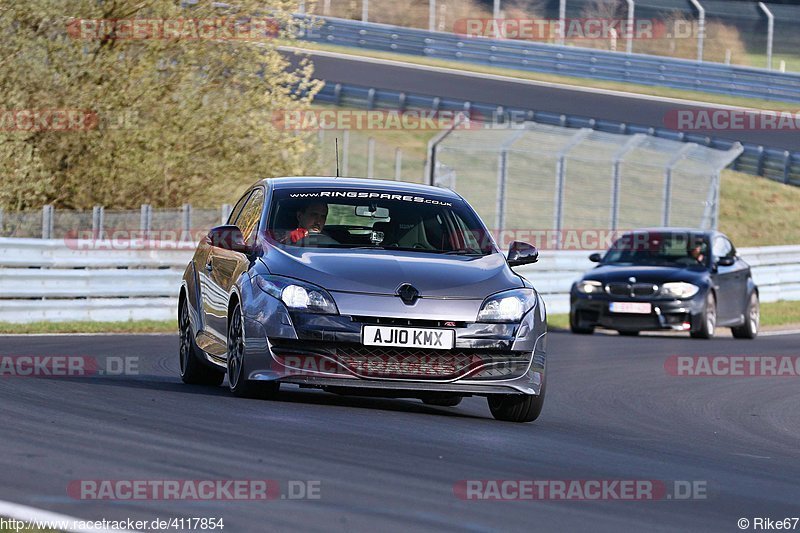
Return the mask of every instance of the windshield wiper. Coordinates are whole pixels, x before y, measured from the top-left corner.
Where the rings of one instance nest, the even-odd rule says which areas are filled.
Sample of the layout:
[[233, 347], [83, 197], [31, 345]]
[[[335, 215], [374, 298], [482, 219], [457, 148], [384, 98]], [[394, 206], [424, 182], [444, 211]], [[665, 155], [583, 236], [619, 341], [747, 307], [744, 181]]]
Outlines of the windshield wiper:
[[469, 249], [461, 249], [459, 250], [454, 250], [443, 252], [445, 256], [446, 255], [457, 255], [478, 256], [489, 255], [479, 250]]

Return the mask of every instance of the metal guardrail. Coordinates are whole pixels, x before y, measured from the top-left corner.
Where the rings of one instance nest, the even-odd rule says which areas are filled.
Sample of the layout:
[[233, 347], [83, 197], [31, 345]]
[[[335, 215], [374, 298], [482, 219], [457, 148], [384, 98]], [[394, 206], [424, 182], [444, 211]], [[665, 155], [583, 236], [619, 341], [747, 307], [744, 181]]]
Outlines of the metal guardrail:
[[327, 17], [315, 17], [317, 23], [312, 31], [306, 31], [299, 38], [312, 42], [407, 54], [521, 70], [697, 91], [733, 96], [748, 97], [790, 102], [800, 102], [800, 74], [782, 73], [769, 70], [646, 55], [597, 50], [522, 41], [467, 37], [454, 34]]
[[[690, 142], [717, 149], [728, 150], [736, 143], [697, 134], [689, 134], [663, 128], [655, 128], [636, 124], [594, 119], [590, 117], [571, 116], [520, 108], [505, 107], [483, 102], [473, 102], [457, 99], [342, 84], [326, 84], [316, 97], [316, 101], [333, 104], [367, 108], [402, 109], [408, 108], [473, 112], [481, 116], [492, 118], [494, 122], [501, 122], [504, 117], [514, 120], [522, 120], [574, 128], [585, 128], [612, 133], [633, 134], [639, 133], [682, 142]], [[745, 173], [763, 176], [783, 183], [800, 186], [800, 152], [791, 152], [750, 144], [743, 144], [744, 152], [733, 164], [734, 169]]]
[[[194, 245], [178, 250], [159, 249], [138, 251], [74, 250], [62, 240], [20, 239], [0, 239], [0, 321], [21, 323], [37, 321], [119, 321], [149, 319], [166, 320], [175, 317], [176, 299], [182, 273], [193, 252]], [[514, 269], [529, 278], [543, 296], [550, 313], [566, 313], [569, 309], [569, 291], [572, 283], [595, 265], [588, 260], [589, 251], [558, 251], [542, 250], [539, 263]], [[800, 300], [800, 245], [739, 249], [740, 255], [752, 265], [755, 282], [759, 284], [762, 301]]]

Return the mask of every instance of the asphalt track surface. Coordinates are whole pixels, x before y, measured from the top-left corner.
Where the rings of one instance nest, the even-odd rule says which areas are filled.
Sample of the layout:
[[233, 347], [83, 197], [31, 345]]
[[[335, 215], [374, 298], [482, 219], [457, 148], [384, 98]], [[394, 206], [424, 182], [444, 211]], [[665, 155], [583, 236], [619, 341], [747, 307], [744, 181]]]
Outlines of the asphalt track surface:
[[[665, 372], [665, 362], [670, 355], [717, 354], [797, 355], [800, 336], [790, 335], [739, 341], [726, 337], [704, 342], [677, 336], [625, 338], [615, 335], [576, 336], [555, 332], [550, 333], [548, 397], [541, 419], [529, 425], [493, 421], [483, 398], [468, 398], [457, 408], [429, 407], [416, 400], [376, 399], [340, 396], [313, 390], [285, 388], [277, 401], [236, 399], [220, 388], [183, 385], [178, 379], [177, 335], [0, 337], [0, 355], [81, 355], [96, 358], [103, 369], [107, 358], [135, 358], [138, 373], [132, 375], [46, 378], [0, 377], [1, 424], [0, 499], [87, 519], [224, 517], [225, 532], [288, 531], [737, 531], [738, 518], [768, 517], [774, 519], [800, 516], [800, 390], [797, 377], [674, 377]], [[569, 480], [628, 480], [699, 481], [707, 485], [706, 499], [646, 501], [472, 501], [454, 497], [454, 485], [460, 480], [484, 479]], [[74, 499], [67, 494], [68, 483], [78, 480], [270, 479], [280, 481], [282, 494], [289, 480], [320, 481], [320, 499], [256, 501], [103, 501]]]
[[[709, 110], [709, 106], [639, 97], [630, 93], [611, 94], [599, 91], [573, 89], [553, 84], [537, 84], [511, 78], [505, 79], [493, 79], [473, 73], [441, 72], [418, 68], [414, 65], [397, 61], [384, 64], [355, 56], [335, 55], [310, 52], [315, 69], [315, 77], [330, 83], [343, 83], [478, 102], [563, 114], [663, 128], [668, 127], [664, 118], [678, 110]], [[800, 136], [795, 128], [781, 131], [732, 131], [698, 132], [718, 138], [795, 151], [800, 149]]]

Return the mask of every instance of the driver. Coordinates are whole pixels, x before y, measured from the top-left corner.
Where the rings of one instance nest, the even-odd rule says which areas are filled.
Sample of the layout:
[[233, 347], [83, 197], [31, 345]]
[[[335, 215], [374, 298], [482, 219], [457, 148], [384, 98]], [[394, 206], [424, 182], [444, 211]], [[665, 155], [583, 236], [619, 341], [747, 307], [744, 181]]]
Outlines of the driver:
[[696, 243], [696, 245], [689, 250], [689, 256], [695, 259], [699, 263], [703, 263], [705, 259], [704, 251], [704, 247], [702, 243]]
[[315, 202], [307, 205], [296, 212], [298, 227], [289, 233], [286, 240], [291, 242], [292, 244], [296, 243], [310, 234], [321, 234], [326, 222], [328, 211], [328, 207], [326, 203], [320, 202]]

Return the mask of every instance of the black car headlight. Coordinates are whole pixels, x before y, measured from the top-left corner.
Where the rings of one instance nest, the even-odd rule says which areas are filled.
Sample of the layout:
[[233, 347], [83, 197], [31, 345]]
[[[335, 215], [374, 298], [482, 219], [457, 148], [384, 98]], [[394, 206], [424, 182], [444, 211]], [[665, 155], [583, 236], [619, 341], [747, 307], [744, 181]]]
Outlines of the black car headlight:
[[586, 294], [597, 294], [603, 292], [603, 285], [600, 281], [592, 280], [582, 280], [576, 283], [576, 289], [579, 293]]
[[477, 322], [519, 322], [524, 315], [536, 305], [537, 300], [535, 291], [527, 288], [506, 291], [490, 296], [483, 302], [477, 318]]
[[701, 289], [696, 285], [685, 282], [669, 282], [663, 284], [661, 288], [661, 295], [679, 299], [684, 299], [693, 297]]
[[293, 279], [279, 276], [257, 276], [255, 280], [258, 287], [268, 294], [280, 300], [291, 310], [322, 314], [338, 314], [338, 309], [332, 297], [325, 289], [308, 283]]

